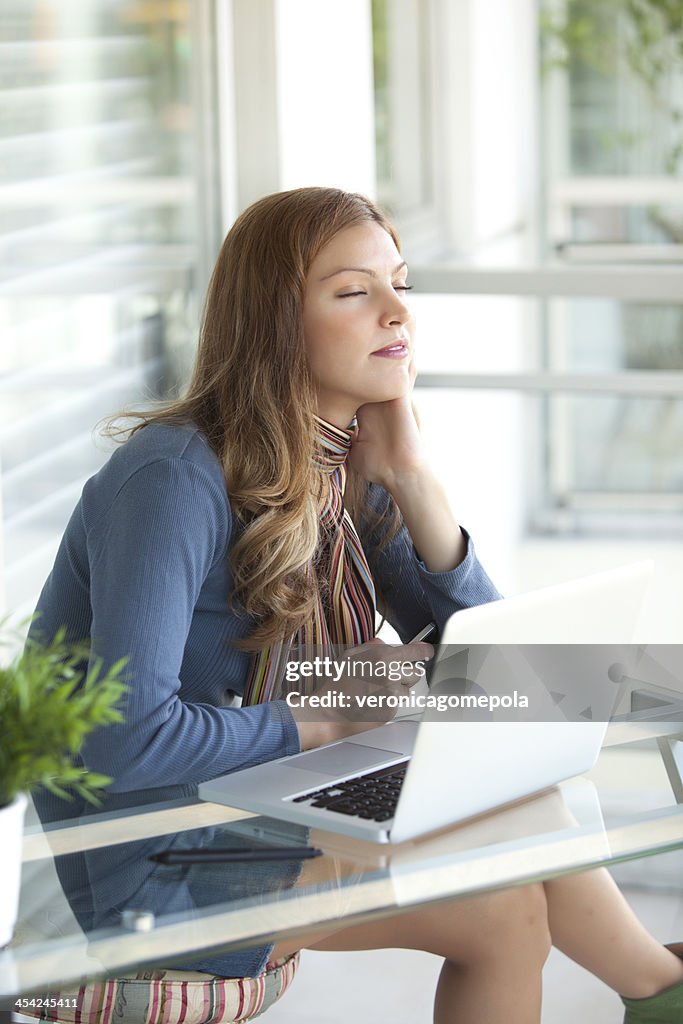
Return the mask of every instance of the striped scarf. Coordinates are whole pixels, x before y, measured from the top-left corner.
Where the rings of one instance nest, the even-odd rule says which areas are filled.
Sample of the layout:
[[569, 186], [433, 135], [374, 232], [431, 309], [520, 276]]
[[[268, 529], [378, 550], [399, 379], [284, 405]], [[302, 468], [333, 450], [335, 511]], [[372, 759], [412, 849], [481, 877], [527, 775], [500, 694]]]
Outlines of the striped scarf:
[[[358, 534], [343, 502], [347, 474], [346, 459], [351, 447], [351, 434], [316, 416], [317, 435], [314, 462], [320, 472], [322, 484], [320, 503], [321, 543], [315, 568], [319, 583], [313, 617], [300, 628], [290, 641], [276, 643], [255, 655], [243, 697], [243, 706], [279, 699], [286, 695], [285, 666], [288, 661], [311, 660], [317, 656], [334, 655], [335, 648], [359, 645], [373, 639], [375, 632], [375, 593], [374, 584]], [[299, 679], [288, 687], [301, 691], [303, 681]], [[311, 689], [316, 682], [310, 679]]]

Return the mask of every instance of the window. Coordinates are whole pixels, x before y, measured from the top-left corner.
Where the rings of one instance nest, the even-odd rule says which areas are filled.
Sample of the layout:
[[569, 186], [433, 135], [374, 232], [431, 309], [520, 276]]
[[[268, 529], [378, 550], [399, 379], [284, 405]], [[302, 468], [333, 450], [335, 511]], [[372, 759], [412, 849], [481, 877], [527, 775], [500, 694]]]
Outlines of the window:
[[202, 214], [196, 183], [202, 170], [197, 161], [197, 62], [210, 62], [191, 21], [193, 4], [148, 4], [137, 0], [85, 0], [76, 4], [53, 0], [10, 0], [4, 5], [5, 33], [0, 46], [0, 96], [5, 114], [0, 131], [0, 208], [2, 212], [0, 300], [0, 440], [6, 600], [12, 611], [31, 612], [38, 588], [47, 574], [67, 518], [85, 481], [109, 455], [106, 445], [92, 435], [96, 422], [126, 405], [169, 395], [186, 375], [192, 352], [197, 320], [198, 267], [203, 265], [198, 226]]
[[[596, 4], [581, 0], [541, 4], [540, 27], [543, 108], [542, 158], [545, 169], [545, 213], [542, 242], [547, 255], [568, 267], [679, 266], [683, 255], [683, 187], [679, 177], [683, 162], [680, 126], [683, 116], [683, 73], [678, 55], [683, 44], [683, 21], [676, 7], [653, 0]], [[556, 397], [548, 399], [547, 416], [552, 439], [548, 464], [546, 523], [555, 507], [569, 524], [612, 522], [615, 510], [635, 526], [642, 511], [658, 513], [662, 522], [681, 522], [683, 471], [683, 401], [665, 392], [654, 396]], [[669, 374], [683, 370], [683, 305], [677, 301], [631, 302], [626, 277], [612, 299], [553, 300], [547, 308], [547, 366], [568, 371], [656, 371]]]
[[439, 64], [436, 58], [435, 13], [433, 0], [372, 0], [373, 57], [377, 179], [377, 200], [401, 225], [402, 235], [407, 248], [417, 252], [433, 252], [444, 244], [443, 226], [438, 215], [441, 198], [439, 194], [439, 163], [443, 140], [438, 130], [439, 114]]

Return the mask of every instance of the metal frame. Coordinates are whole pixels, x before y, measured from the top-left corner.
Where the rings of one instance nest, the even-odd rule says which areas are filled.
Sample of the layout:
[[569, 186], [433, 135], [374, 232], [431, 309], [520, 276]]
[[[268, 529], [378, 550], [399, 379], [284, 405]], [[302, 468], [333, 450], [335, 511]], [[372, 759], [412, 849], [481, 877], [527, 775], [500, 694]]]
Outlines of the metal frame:
[[[635, 716], [644, 715], [650, 720], [668, 720], [670, 725], [681, 715], [681, 694], [661, 687], [649, 686], [645, 688], [634, 690], [631, 695], [631, 708]], [[672, 733], [670, 728], [656, 737], [664, 765], [677, 804], [683, 804], [683, 722], [676, 733]]]
[[683, 372], [658, 372], [624, 371], [620, 373], [568, 373], [540, 371], [527, 373], [469, 373], [431, 372], [419, 374], [416, 382], [417, 386], [432, 388], [444, 387], [448, 388], [509, 390], [555, 394], [563, 393], [617, 394], [676, 397], [683, 397]]
[[683, 804], [683, 737], [659, 737], [657, 741], [669, 780], [677, 803]]
[[411, 279], [417, 290], [432, 294], [514, 295], [522, 297], [547, 298], [554, 297], [611, 298], [630, 302], [681, 303], [683, 294], [683, 267], [641, 265], [585, 267], [547, 266], [533, 266], [518, 268], [474, 268], [443, 264], [422, 264], [411, 271]]

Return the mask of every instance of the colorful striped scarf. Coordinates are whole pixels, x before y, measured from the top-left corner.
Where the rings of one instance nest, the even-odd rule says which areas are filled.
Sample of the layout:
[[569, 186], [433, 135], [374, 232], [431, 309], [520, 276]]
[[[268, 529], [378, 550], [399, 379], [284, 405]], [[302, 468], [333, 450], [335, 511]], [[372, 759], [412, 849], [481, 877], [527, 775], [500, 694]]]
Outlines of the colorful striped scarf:
[[[346, 459], [351, 447], [351, 434], [316, 416], [317, 432], [314, 461], [321, 474], [320, 516], [321, 542], [314, 570], [318, 578], [317, 599], [312, 619], [301, 627], [290, 641], [273, 644], [254, 657], [250, 675], [244, 690], [242, 705], [262, 703], [286, 696], [285, 666], [288, 661], [311, 660], [317, 656], [334, 655], [335, 648], [359, 645], [373, 639], [375, 632], [375, 587], [358, 534], [343, 502], [347, 474]], [[300, 679], [289, 687], [301, 691], [303, 683]]]

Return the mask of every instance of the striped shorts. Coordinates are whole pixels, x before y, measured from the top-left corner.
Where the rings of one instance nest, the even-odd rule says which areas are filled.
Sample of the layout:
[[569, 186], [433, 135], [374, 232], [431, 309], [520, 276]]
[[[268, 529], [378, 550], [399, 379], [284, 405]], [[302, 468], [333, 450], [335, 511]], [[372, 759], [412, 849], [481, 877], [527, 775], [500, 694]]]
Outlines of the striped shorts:
[[266, 1011], [289, 987], [298, 969], [300, 954], [297, 952], [286, 958], [269, 962], [261, 975], [251, 978], [223, 978], [205, 973], [159, 969], [150, 969], [123, 977], [98, 980], [71, 991], [51, 992], [46, 1006], [33, 1010], [21, 1009], [23, 1014], [59, 1024], [226, 1024], [249, 1021]]

